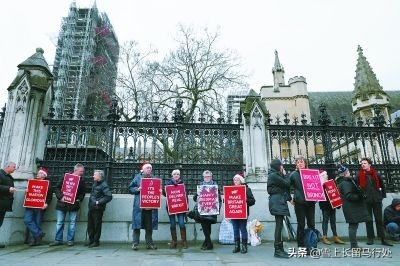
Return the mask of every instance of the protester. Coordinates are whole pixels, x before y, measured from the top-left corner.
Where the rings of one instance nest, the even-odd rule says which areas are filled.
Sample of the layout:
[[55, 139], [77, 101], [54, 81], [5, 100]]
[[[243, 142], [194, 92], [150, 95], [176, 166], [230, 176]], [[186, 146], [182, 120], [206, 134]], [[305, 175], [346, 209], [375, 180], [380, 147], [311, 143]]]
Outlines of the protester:
[[[248, 239], [247, 222], [247, 218], [245, 219], [232, 219], [232, 222], [234, 234], [234, 244], [235, 246], [233, 250], [233, 253], [237, 253], [240, 251], [241, 254], [247, 253], [248, 249], [247, 248]], [[255, 199], [250, 188], [245, 182], [245, 180], [242, 175], [236, 174], [233, 178], [233, 182], [235, 186], [244, 185], [245, 185], [246, 189], [247, 216], [249, 216], [249, 207], [254, 205], [255, 203]], [[241, 240], [240, 239], [240, 234], [241, 236]], [[240, 246], [240, 240], [241, 244]]]
[[[364, 192], [367, 197], [366, 200], [366, 204], [369, 215], [374, 217], [378, 237], [380, 237], [382, 245], [391, 246], [393, 245], [385, 240], [385, 236], [383, 224], [382, 203], [383, 198], [386, 198], [385, 186], [381, 177], [377, 171], [372, 167], [372, 163], [371, 159], [367, 158], [361, 158], [361, 168], [357, 175], [356, 180], [358, 184]], [[373, 221], [371, 220], [366, 223], [367, 235], [367, 245], [371, 245], [374, 244], [374, 232]]]
[[143, 178], [153, 178], [152, 173], [152, 165], [147, 162], [142, 165], [141, 169], [141, 173], [135, 175], [132, 181], [129, 186], [129, 192], [134, 195], [132, 218], [133, 240], [132, 249], [136, 251], [138, 249], [140, 237], [140, 229], [145, 229], [145, 234], [146, 248], [154, 250], [157, 248], [153, 241], [152, 235], [154, 230], [158, 230], [158, 209], [140, 209], [140, 202], [141, 180]]
[[271, 161], [269, 170], [268, 174], [267, 187], [267, 191], [269, 195], [269, 210], [271, 214], [275, 216], [275, 223], [274, 246], [275, 248], [274, 257], [283, 258], [289, 258], [288, 253], [284, 250], [283, 245], [281, 233], [282, 233], [284, 216], [290, 216], [287, 201], [291, 201], [290, 188], [290, 180], [286, 173], [282, 163], [279, 159], [276, 159]]
[[338, 164], [337, 169], [338, 175], [336, 179], [343, 203], [343, 211], [346, 222], [349, 224], [348, 229], [349, 239], [351, 248], [359, 248], [357, 240], [357, 231], [359, 223], [364, 222], [370, 221], [371, 218], [367, 211], [365, 201], [366, 196], [362, 190], [351, 176], [349, 170], [342, 165]]
[[[14, 194], [16, 190], [14, 186], [14, 180], [12, 176], [11, 175], [16, 169], [16, 164], [13, 162], [6, 162], [3, 167], [3, 169], [0, 169], [0, 227], [2, 226], [6, 212], [11, 212], [14, 198]], [[5, 244], [0, 244], [0, 248], [5, 248]]]
[[383, 221], [386, 228], [386, 231], [394, 241], [400, 241], [400, 198], [395, 198], [397, 199], [393, 199], [391, 205], [387, 206], [384, 211], [384, 219]]
[[74, 166], [74, 170], [72, 174], [80, 177], [75, 202], [76, 203], [72, 204], [64, 202], [64, 196], [62, 192], [62, 188], [64, 177], [61, 178], [55, 188], [55, 194], [57, 198], [56, 213], [57, 217], [56, 230], [55, 241], [49, 244], [52, 246], [57, 246], [63, 244], [63, 237], [64, 225], [65, 219], [68, 213], [69, 219], [69, 223], [67, 237], [67, 246], [74, 246], [74, 240], [76, 227], [77, 215], [80, 208], [80, 204], [83, 200], [85, 196], [85, 186], [84, 177], [83, 177], [85, 169], [82, 164], [79, 163]]
[[101, 234], [102, 224], [102, 220], [103, 214], [106, 208], [106, 204], [112, 200], [112, 193], [110, 188], [104, 179], [104, 172], [101, 170], [95, 170], [93, 176], [93, 183], [89, 199], [88, 206], [88, 219], [87, 230], [89, 238], [89, 242], [87, 244], [89, 248], [98, 247]]
[[319, 206], [322, 212], [322, 232], [323, 230], [322, 243], [323, 243], [327, 245], [331, 245], [331, 243], [328, 238], [327, 236], [328, 230], [328, 223], [330, 222], [331, 229], [333, 234], [333, 242], [337, 244], [346, 244], [338, 237], [336, 227], [336, 208], [332, 208], [332, 206], [328, 198], [328, 196], [325, 190], [325, 185], [324, 183], [329, 179], [326, 171], [324, 170], [320, 170], [320, 179], [323, 186], [325, 195], [326, 201], [321, 201], [319, 202]]
[[[29, 232], [32, 236], [32, 241], [28, 244], [31, 246], [37, 246], [42, 244], [42, 239], [45, 235], [41, 227], [41, 225], [45, 211], [51, 202], [53, 195], [53, 190], [50, 184], [49, 184], [47, 192], [46, 199], [45, 203], [42, 209], [36, 208], [25, 208], [24, 222]], [[45, 180], [48, 175], [48, 171], [45, 167], [41, 167], [38, 172], [36, 179], [39, 180]]]

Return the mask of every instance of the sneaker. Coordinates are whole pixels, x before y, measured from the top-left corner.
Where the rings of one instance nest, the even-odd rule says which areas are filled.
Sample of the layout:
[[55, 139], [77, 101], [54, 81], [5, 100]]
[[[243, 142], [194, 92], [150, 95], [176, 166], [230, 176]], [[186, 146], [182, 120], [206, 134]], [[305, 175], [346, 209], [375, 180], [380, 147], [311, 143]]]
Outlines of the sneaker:
[[51, 243], [50, 242], [49, 246], [58, 246], [63, 245], [63, 243], [59, 241], [55, 241]]
[[153, 244], [147, 244], [146, 248], [148, 249], [155, 250], [158, 248], [154, 245], [156, 244], [151, 243]]
[[132, 246], [132, 250], [133, 250], [137, 251], [138, 249], [138, 244], [133, 244]]
[[67, 244], [67, 246], [74, 246], [74, 242], [72, 241], [68, 241]]

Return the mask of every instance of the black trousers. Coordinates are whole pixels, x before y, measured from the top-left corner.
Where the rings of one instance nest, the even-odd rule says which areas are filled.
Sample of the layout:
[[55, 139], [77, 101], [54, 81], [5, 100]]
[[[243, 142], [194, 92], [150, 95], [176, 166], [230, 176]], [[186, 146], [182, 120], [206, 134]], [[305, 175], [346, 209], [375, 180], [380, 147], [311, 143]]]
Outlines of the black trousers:
[[[377, 232], [378, 237], [383, 238], [384, 238], [385, 234], [384, 233], [383, 221], [382, 208], [382, 203], [380, 202], [378, 203], [368, 203], [366, 204], [368, 213], [369, 213], [370, 217], [374, 219], [375, 221]], [[367, 236], [368, 239], [373, 239], [375, 235], [374, 232], [373, 222], [372, 220], [368, 222], [366, 222]]]
[[104, 211], [105, 210], [98, 210], [94, 209], [96, 210], [89, 210], [88, 215], [88, 224], [87, 229], [90, 243], [99, 243], [99, 240], [101, 235], [102, 223], [102, 219]]
[[276, 245], [280, 244], [282, 241], [282, 237], [281, 235], [283, 227], [283, 222], [284, 216], [280, 215], [276, 215], [275, 218], [275, 230], [274, 239], [275, 237], [274, 244]]
[[351, 246], [351, 248], [356, 248], [358, 245], [356, 235], [357, 235], [358, 223], [349, 223], [349, 227], [348, 229], [349, 235], [349, 239]]
[[6, 212], [4, 211], [0, 211], [0, 228], [2, 226]]
[[333, 236], [337, 236], [336, 223], [336, 210], [334, 209], [328, 209], [330, 210], [323, 209], [322, 212], [323, 216], [322, 225], [323, 236], [324, 234], [326, 237], [328, 230], [328, 223], [330, 220], [331, 231], [332, 229]]
[[304, 247], [305, 223], [307, 222], [307, 224], [308, 228], [315, 229], [315, 204], [313, 203], [309, 203], [303, 204], [295, 203], [295, 210], [297, 222], [298, 223], [297, 228], [297, 242], [299, 247]]
[[203, 231], [203, 233], [205, 237], [205, 242], [210, 243], [211, 243], [211, 223], [209, 222], [203, 222], [205, 221], [201, 222], [201, 226]]

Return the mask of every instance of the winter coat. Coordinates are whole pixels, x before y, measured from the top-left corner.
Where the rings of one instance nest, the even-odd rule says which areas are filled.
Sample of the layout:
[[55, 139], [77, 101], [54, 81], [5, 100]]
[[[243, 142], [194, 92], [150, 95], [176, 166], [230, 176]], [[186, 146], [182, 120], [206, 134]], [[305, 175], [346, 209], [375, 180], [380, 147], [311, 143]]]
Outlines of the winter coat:
[[[112, 200], [112, 193], [110, 188], [107, 183], [103, 180], [99, 180], [101, 181], [94, 181], [92, 187], [90, 195], [88, 204], [89, 210], [102, 210], [104, 211], [106, 207], [106, 204]], [[98, 204], [96, 204], [96, 201], [98, 201]]]
[[271, 168], [268, 173], [267, 187], [267, 191], [269, 195], [269, 210], [272, 215], [276, 215], [291, 216], [288, 208], [287, 200], [291, 201], [290, 188], [290, 179], [286, 176], [285, 176], [279, 171], [275, 169]]
[[354, 180], [350, 176], [349, 178], [343, 177], [339, 177], [337, 180], [338, 187], [343, 203], [343, 212], [347, 223], [360, 223], [362, 222], [371, 221], [371, 218], [367, 210], [363, 194], [357, 186]]
[[332, 208], [332, 206], [330, 202], [327, 194], [325, 188], [325, 184], [323, 184], [323, 187], [326, 200], [324, 201], [319, 201], [319, 206], [321, 210], [331, 211], [333, 210], [340, 209], [340, 207], [334, 208]]
[[385, 226], [390, 223], [393, 222], [400, 226], [400, 211], [396, 211], [395, 208], [395, 206], [400, 204], [400, 199], [393, 199], [391, 205], [387, 206], [384, 211], [384, 218], [383, 216], [384, 221], [383, 221]]
[[255, 205], [256, 200], [255, 199], [252, 192], [251, 188], [246, 184], [244, 184], [246, 187], [246, 195], [247, 211], [247, 216], [251, 215], [250, 214], [249, 207]]
[[81, 177], [78, 186], [75, 202], [74, 204], [67, 203], [62, 201], [61, 200], [63, 196], [62, 192], [62, 188], [64, 177], [59, 180], [59, 181], [56, 186], [54, 191], [57, 198], [56, 210], [59, 210], [64, 212], [77, 211], [80, 209], [80, 204], [83, 200], [85, 196], [86, 188], [85, 182], [84, 181], [84, 177]]
[[12, 193], [9, 192], [10, 187], [14, 187], [14, 181], [13, 177], [9, 174], [8, 174], [2, 169], [0, 169], [0, 211], [12, 211], [12, 206], [14, 198]]
[[[380, 174], [378, 172], [377, 174], [379, 181], [381, 190], [376, 189], [375, 184], [373, 181], [373, 177], [371, 175], [367, 174], [366, 175], [366, 187], [362, 190], [364, 190], [366, 196], [367, 196], [365, 200], [366, 203], [381, 203], [383, 198], [386, 198], [386, 191], [384, 183]], [[356, 183], [359, 184], [359, 173], [360, 175], [359, 171], [356, 176]]]
[[299, 204], [308, 205], [314, 204], [317, 202], [313, 201], [306, 201], [304, 194], [300, 172], [297, 170], [296, 170], [290, 173], [290, 183], [291, 185], [294, 189], [294, 194], [293, 199], [295, 203]]
[[[201, 215], [203, 221], [207, 222], [216, 223], [217, 219], [217, 215]], [[199, 185], [217, 185], [217, 183], [213, 180], [209, 181], [211, 182], [206, 182], [202, 181]], [[221, 206], [222, 201], [220, 193], [218, 193], [219, 207], [220, 210]], [[197, 202], [198, 194], [196, 194], [193, 196], [193, 200], [196, 202]]]
[[[142, 173], [140, 173], [135, 175], [129, 186], [129, 192], [134, 195], [132, 218], [132, 229], [145, 229], [147, 228], [143, 228], [141, 224], [142, 210], [140, 207], [140, 191], [137, 189], [139, 188], [141, 184], [141, 180], [143, 177]], [[158, 209], [152, 209], [152, 229], [157, 231], [158, 227]]]

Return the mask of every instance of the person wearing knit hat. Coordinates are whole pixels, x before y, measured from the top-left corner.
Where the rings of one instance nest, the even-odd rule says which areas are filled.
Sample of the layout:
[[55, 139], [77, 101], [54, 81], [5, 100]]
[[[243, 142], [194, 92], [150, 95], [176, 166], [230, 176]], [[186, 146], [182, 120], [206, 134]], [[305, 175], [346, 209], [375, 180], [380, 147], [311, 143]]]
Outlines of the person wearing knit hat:
[[[243, 254], [247, 252], [248, 233], [246, 228], [247, 224], [247, 218], [245, 219], [232, 219], [232, 222], [234, 234], [234, 245], [233, 253], [238, 253], [239, 251]], [[251, 190], [247, 185], [245, 182], [245, 178], [241, 175], [237, 174], [233, 177], [233, 184], [236, 186], [245, 185], [246, 187], [246, 195], [247, 211], [247, 215], [249, 215], [249, 207], [254, 205], [255, 203], [256, 202]], [[241, 234], [242, 238], [240, 240], [240, 236]]]
[[344, 176], [344, 174], [348, 171], [350, 170], [346, 167], [340, 164], [337, 164], [336, 166], [338, 175], [340, 176]]
[[271, 160], [270, 167], [271, 167], [268, 172], [267, 187], [267, 191], [269, 195], [269, 201], [268, 199], [270, 213], [275, 216], [275, 230], [274, 239], [275, 237], [274, 245], [275, 249], [274, 256], [278, 258], [284, 258], [288, 259], [289, 257], [288, 253], [284, 249], [281, 235], [283, 227], [284, 216], [290, 216], [290, 214], [287, 202], [291, 200], [290, 189], [290, 180], [286, 173], [282, 163], [279, 159]]
[[[37, 246], [42, 244], [42, 239], [45, 235], [41, 227], [41, 224], [44, 213], [48, 206], [51, 202], [53, 194], [53, 191], [51, 185], [49, 185], [48, 188], [46, 199], [43, 209], [33, 208], [25, 208], [24, 219], [24, 223], [27, 228], [27, 233], [26, 240], [30, 246]], [[36, 179], [39, 180], [45, 180], [48, 175], [48, 170], [44, 167], [40, 167], [38, 171]], [[29, 235], [31, 235], [31, 240], [29, 243]]]

